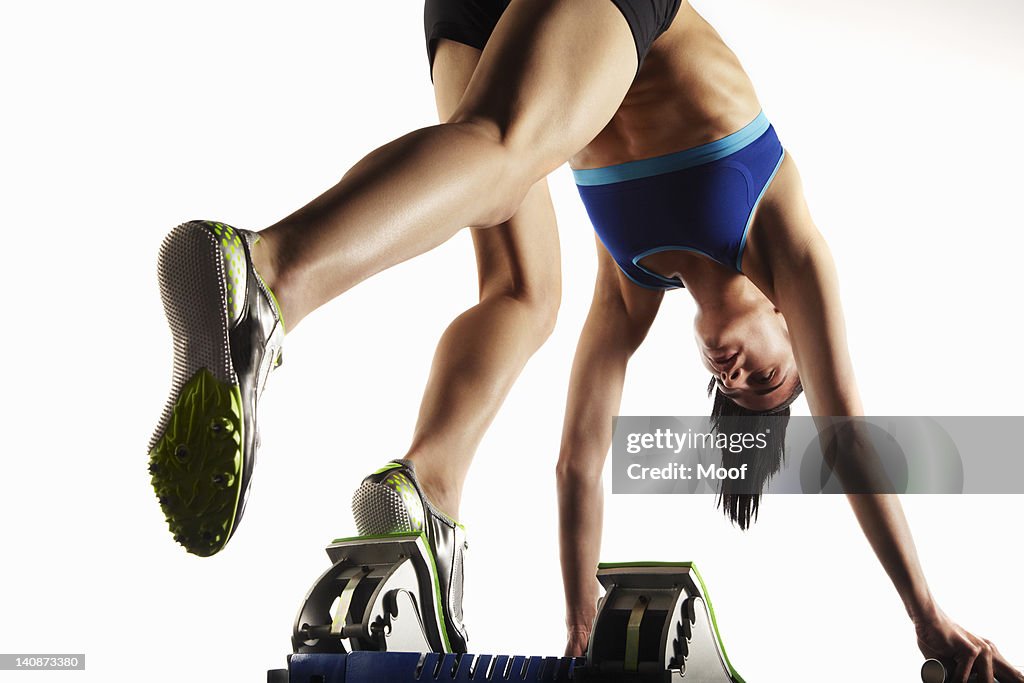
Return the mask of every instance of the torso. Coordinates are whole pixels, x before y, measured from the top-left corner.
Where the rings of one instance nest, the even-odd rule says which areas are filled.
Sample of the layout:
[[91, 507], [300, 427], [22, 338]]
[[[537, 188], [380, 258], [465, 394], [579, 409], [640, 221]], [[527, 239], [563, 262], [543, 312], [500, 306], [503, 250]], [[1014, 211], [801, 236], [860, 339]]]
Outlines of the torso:
[[655, 41], [641, 69], [613, 119], [593, 141], [570, 160], [571, 166], [578, 169], [598, 168], [679, 151], [722, 138], [738, 130], [755, 118], [761, 109], [753, 86], [736, 57], [713, 28], [687, 2], [683, 2], [670, 28]]

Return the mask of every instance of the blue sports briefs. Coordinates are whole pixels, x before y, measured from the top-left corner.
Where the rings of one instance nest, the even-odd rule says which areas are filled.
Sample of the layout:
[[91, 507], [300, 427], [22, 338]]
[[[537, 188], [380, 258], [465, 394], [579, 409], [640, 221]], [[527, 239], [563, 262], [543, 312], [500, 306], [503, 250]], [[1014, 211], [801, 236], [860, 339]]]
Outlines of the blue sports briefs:
[[676, 153], [599, 168], [573, 171], [578, 189], [596, 232], [624, 274], [640, 286], [660, 290], [684, 287], [680, 279], [664, 277], [637, 264], [642, 259], [657, 252], [679, 250], [698, 252], [725, 266], [741, 272], [743, 251], [755, 208], [781, 165], [785, 152], [763, 112], [744, 128], [721, 139]]

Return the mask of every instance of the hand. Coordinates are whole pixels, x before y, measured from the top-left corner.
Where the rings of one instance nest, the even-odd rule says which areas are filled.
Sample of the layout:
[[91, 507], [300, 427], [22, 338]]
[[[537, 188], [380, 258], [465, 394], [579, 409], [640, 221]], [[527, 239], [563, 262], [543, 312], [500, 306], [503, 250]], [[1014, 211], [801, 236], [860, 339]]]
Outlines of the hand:
[[979, 683], [1024, 683], [1024, 675], [1008, 663], [992, 642], [976, 636], [956, 624], [938, 607], [930, 614], [914, 620], [920, 650], [926, 657], [956, 663], [950, 683], [966, 683], [973, 670]]
[[568, 657], [579, 657], [586, 656], [590, 633], [589, 627], [568, 627], [567, 643], [564, 654]]

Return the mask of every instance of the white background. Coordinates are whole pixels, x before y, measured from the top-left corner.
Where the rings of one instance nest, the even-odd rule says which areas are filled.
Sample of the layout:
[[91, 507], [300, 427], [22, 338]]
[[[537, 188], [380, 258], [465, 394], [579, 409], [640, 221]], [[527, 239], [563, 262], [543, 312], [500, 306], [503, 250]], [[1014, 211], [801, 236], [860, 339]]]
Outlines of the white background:
[[[0, 13], [3, 313], [0, 466], [0, 652], [86, 652], [89, 669], [84, 673], [0, 674], [0, 680], [262, 681], [267, 668], [284, 666], [292, 621], [306, 589], [328, 564], [322, 546], [352, 531], [349, 497], [362, 475], [406, 450], [435, 342], [448, 321], [474, 301], [475, 277], [468, 234], [356, 288], [307, 319], [288, 337], [286, 359], [261, 403], [263, 445], [253, 494], [243, 525], [226, 551], [210, 560], [188, 556], [170, 540], [148, 481], [146, 446], [169, 384], [170, 344], [155, 280], [155, 255], [164, 232], [185, 219], [211, 218], [254, 229], [268, 225], [321, 192], [372, 147], [434, 120], [418, 2], [210, 3], [184, 0], [161, 7], [106, 1], [5, 3]], [[869, 414], [1021, 415], [1019, 280], [1021, 181], [1024, 5], [1018, 2], [737, 0], [699, 5], [743, 60], [783, 141], [800, 164], [812, 209], [836, 256], [861, 390]], [[708, 498], [608, 497], [603, 559], [696, 560], [707, 579], [734, 664], [749, 681], [915, 681], [920, 660], [910, 622], [841, 498], [772, 497], [749, 534], [730, 527]], [[569, 363], [590, 296], [594, 264], [591, 232], [565, 167], [550, 177], [563, 246], [564, 294], [558, 329], [523, 374], [480, 450], [461, 511], [470, 533], [465, 607], [474, 651], [556, 655], [563, 645], [553, 477]], [[948, 612], [1024, 664], [1021, 497], [918, 497], [904, 501], [934, 593]], [[683, 292], [674, 294], [630, 369], [622, 414], [701, 414], [708, 406], [689, 330], [694, 305]], [[1021, 457], [1021, 444], [1007, 444], [1006, 457]]]

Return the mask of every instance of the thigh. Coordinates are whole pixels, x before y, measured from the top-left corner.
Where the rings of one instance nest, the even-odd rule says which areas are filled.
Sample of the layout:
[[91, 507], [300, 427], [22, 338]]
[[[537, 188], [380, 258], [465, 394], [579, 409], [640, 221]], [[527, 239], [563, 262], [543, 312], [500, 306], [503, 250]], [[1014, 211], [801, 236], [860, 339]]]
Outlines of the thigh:
[[[513, 292], [557, 301], [560, 297], [560, 253], [555, 218], [545, 181], [541, 180], [531, 189], [513, 217], [501, 225], [483, 229], [471, 229], [479, 272], [481, 293]], [[457, 108], [479, 62], [481, 51], [465, 44], [443, 39], [437, 43], [433, 66], [433, 75], [437, 108], [441, 121], [447, 121]]]
[[621, 11], [610, 0], [513, 0], [498, 22], [451, 120], [476, 120], [494, 124], [504, 144], [514, 152], [513, 157], [528, 164], [530, 173], [539, 178], [563, 163], [593, 139], [615, 114], [635, 76], [638, 58], [631, 30]]

